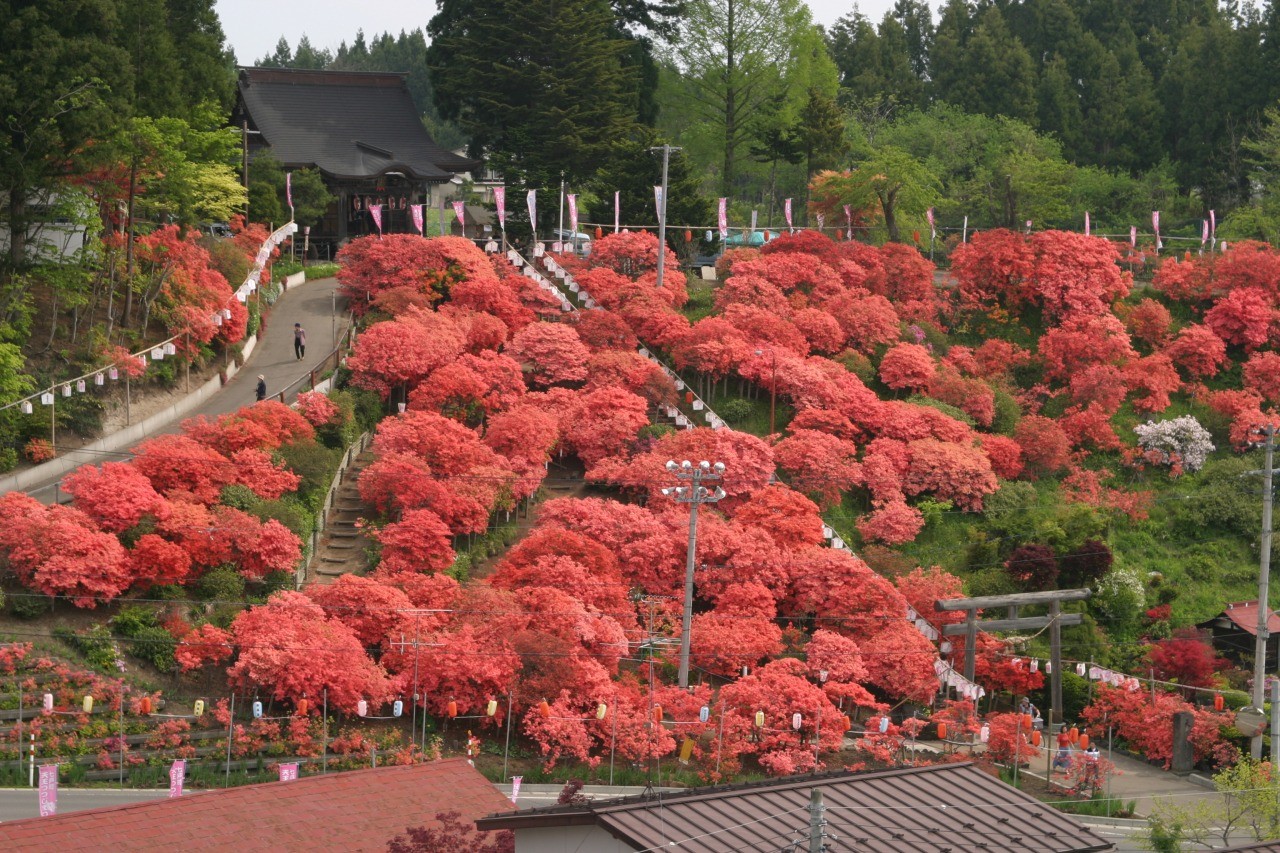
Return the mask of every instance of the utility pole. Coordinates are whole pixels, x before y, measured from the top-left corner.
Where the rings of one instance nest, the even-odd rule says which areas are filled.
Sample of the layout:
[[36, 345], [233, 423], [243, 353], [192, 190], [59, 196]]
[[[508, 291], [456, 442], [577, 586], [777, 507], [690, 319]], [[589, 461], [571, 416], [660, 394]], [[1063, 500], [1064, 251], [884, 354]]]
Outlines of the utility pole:
[[[1263, 470], [1262, 523], [1258, 593], [1258, 623], [1255, 650], [1252, 697], [1252, 705], [1260, 713], [1264, 706], [1268, 637], [1268, 625], [1270, 610], [1268, 606], [1270, 558], [1272, 535], [1273, 503], [1273, 462], [1276, 430], [1274, 426], [1268, 425], [1260, 430], [1265, 437], [1265, 458]], [[1259, 734], [1251, 739], [1251, 754], [1254, 760], [1261, 760], [1263, 737]]]
[[561, 242], [563, 245], [564, 233], [563, 235], [564, 215], [564, 192], [565, 188], [564, 173], [563, 170], [560, 174], [561, 179], [560, 184], [559, 212], [558, 225], [558, 230], [556, 236], [556, 242]]
[[659, 239], [657, 263], [657, 277], [656, 286], [661, 289], [664, 285], [666, 213], [667, 207], [669, 158], [672, 151], [678, 151], [682, 149], [665, 144], [663, 146], [650, 148], [650, 151], [662, 151], [663, 156], [661, 186], [661, 196], [658, 207]]
[[687, 557], [678, 683], [681, 688], [688, 688], [692, 609], [695, 565], [698, 508], [701, 504], [718, 502], [727, 495], [719, 485], [712, 491], [703, 485], [703, 481], [719, 481], [725, 470], [725, 465], [719, 461], [713, 465], [704, 459], [696, 467], [688, 460], [678, 463], [669, 460], [664, 467], [680, 480], [689, 481], [691, 485], [661, 489], [663, 495], [674, 495], [676, 502], [690, 504], [690, 520]]
[[825, 807], [821, 789], [815, 788], [811, 791], [809, 840], [808, 849], [809, 853], [823, 853], [825, 846], [823, 842], [825, 821], [824, 817]]

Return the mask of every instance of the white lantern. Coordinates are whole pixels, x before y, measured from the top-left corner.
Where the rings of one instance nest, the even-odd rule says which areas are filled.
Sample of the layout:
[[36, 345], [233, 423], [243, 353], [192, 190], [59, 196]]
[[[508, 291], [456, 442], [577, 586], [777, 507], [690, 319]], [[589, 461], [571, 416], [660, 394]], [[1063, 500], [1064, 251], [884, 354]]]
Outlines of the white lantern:
[[49, 712], [53, 711], [54, 705], [54, 696], [50, 693], [45, 693], [42, 698], [44, 711]]
[[239, 302], [243, 303], [247, 302], [247, 295], [242, 291], [237, 291], [236, 297]]
[[103, 373], [99, 372], [94, 375], [94, 384], [97, 386], [103, 386], [105, 383], [105, 377]]
[[695, 399], [693, 402], [692, 407], [694, 411], [702, 411], [705, 407], [704, 402], [700, 399]]
[[985, 724], [980, 728], [979, 739], [981, 743], [985, 743], [989, 742], [990, 736], [990, 725]]
[[223, 319], [221, 313], [213, 315], [213, 321], [214, 325], [219, 327], [223, 325]]
[[86, 383], [84, 379], [79, 379], [76, 383], [76, 391], [79, 393], [84, 393], [86, 390]]
[[176, 354], [176, 345], [171, 341], [165, 343], [163, 347], [164, 354], [170, 356]]
[[224, 308], [221, 313], [224, 320], [228, 320], [231, 319], [232, 313], [229, 308]]
[[541, 242], [536, 244], [533, 255], [536, 257], [542, 257], [545, 253], [545, 245]]
[[155, 347], [150, 352], [151, 361], [155, 361], [164, 360], [165, 352], [163, 347]]
[[798, 711], [792, 715], [792, 728], [798, 731], [802, 726], [803, 720], [802, 716]]
[[357, 701], [357, 712], [358, 716], [363, 717], [367, 716], [368, 710], [368, 704], [366, 700], [362, 699]]
[[33, 411], [33, 407], [31, 402], [27, 400], [23, 400], [20, 406], [20, 409], [23, 414], [31, 414]]
[[109, 378], [113, 381], [118, 380], [119, 376], [118, 368], [113, 366], [109, 368], [108, 373]]
[[144, 369], [147, 367], [148, 363], [146, 355], [140, 355], [137, 357], [139, 365]]
[[562, 242], [557, 241], [552, 244], [552, 251], [556, 253], [562, 252], [563, 248]]
[[72, 394], [72, 388], [70, 384], [64, 384], [62, 387], [62, 396], [65, 398], [69, 398]]

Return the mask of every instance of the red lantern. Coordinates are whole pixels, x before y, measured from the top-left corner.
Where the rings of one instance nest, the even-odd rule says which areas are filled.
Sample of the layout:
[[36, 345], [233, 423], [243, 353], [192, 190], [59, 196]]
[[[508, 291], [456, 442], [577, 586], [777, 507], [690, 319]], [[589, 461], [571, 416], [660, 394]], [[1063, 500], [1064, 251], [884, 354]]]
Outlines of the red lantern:
[[948, 730], [945, 722], [939, 722], [937, 725], [937, 735], [940, 740], [944, 740], [947, 738]]
[[847, 732], [852, 728], [852, 724], [850, 719], [847, 715], [841, 716], [842, 731]]
[[447, 713], [448, 717], [453, 718], [458, 715], [458, 708], [456, 700], [450, 700], [447, 706]]
[[1191, 259], [1191, 250], [1186, 250], [1184, 256], [1184, 260], [1186, 261], [1190, 261]]
[[1221, 694], [1215, 694], [1213, 702], [1214, 709], [1219, 712], [1224, 710], [1225, 703], [1224, 698]]
[[308, 713], [309, 703], [306, 698], [303, 698], [298, 701], [296, 708], [296, 716], [304, 716]]
[[149, 715], [152, 711], [152, 703], [150, 697], [145, 696], [140, 700], [139, 707], [140, 714]]
[[1080, 732], [1078, 728], [1073, 726], [1069, 731], [1069, 739], [1072, 744], [1076, 744], [1080, 738]]
[[1030, 740], [1032, 746], [1038, 748], [1042, 742], [1042, 733], [1037, 730], [1031, 733]]
[[655, 705], [653, 709], [653, 718], [655, 723], [661, 724], [663, 717], [663, 710], [661, 705]]
[[1078, 745], [1081, 750], [1087, 750], [1089, 746], [1090, 739], [1088, 734], [1086, 733], [1080, 735], [1080, 737]]
[[844, 238], [844, 233], [843, 229], [837, 229], [836, 236], [837, 234], [837, 241], [842, 241]]
[[685, 397], [685, 402], [688, 404], [693, 404], [695, 397], [693, 391], [687, 391]]
[[595, 239], [600, 240], [603, 236], [603, 229], [598, 225], [595, 229]]
[[1030, 713], [1022, 714], [1022, 726], [1029, 730], [1033, 728], [1034, 721], [1032, 716]]
[[684, 239], [686, 243], [692, 242], [692, 232], [690, 229], [686, 229], [684, 233]]
[[914, 243], [918, 245], [921, 243], [921, 238], [919, 230], [913, 230], [913, 239]]
[[544, 699], [539, 703], [538, 712], [544, 718], [549, 718], [551, 715], [551, 710], [548, 701]]
[[770, 231], [766, 230], [764, 233], [764, 238], [765, 242], [767, 242], [771, 240], [771, 235]]

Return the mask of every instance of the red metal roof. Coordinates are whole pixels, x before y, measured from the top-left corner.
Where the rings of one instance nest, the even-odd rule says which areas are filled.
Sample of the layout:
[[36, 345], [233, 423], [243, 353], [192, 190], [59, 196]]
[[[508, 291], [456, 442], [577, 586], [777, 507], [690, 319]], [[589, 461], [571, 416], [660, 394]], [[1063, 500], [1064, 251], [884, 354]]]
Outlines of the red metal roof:
[[389, 841], [410, 827], [436, 825], [435, 814], [456, 809], [465, 823], [492, 812], [513, 809], [510, 801], [462, 758], [415, 765], [388, 767], [299, 778], [295, 781], [257, 784], [170, 799], [101, 808], [60, 815], [0, 823], [0, 849], [76, 851], [189, 851], [193, 850], [280, 851], [318, 850], [385, 851]]
[[[1258, 600], [1228, 603], [1222, 614], [1241, 629], [1252, 635], [1257, 636], [1258, 618]], [[1268, 631], [1273, 634], [1280, 631], [1280, 615], [1272, 611], [1268, 617]]]
[[519, 848], [521, 829], [595, 824], [638, 851], [677, 848], [685, 853], [733, 853], [787, 849], [794, 840], [807, 845], [811, 791], [822, 790], [826, 833], [839, 839], [834, 846], [864, 853], [957, 853], [975, 851], [1007, 853], [1076, 853], [1112, 850], [1113, 845], [1065, 814], [1009, 786], [972, 764], [964, 763], [866, 773], [837, 773], [695, 790], [685, 793], [594, 802], [583, 806], [550, 807], [487, 817], [477, 823], [483, 829], [515, 829]]

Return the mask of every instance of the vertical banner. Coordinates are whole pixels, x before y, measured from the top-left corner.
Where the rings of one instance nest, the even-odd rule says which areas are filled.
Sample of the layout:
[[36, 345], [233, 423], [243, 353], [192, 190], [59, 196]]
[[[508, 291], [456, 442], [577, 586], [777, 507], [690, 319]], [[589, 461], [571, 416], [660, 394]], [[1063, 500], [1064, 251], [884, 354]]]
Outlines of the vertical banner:
[[499, 186], [494, 188], [494, 197], [497, 214], [501, 230], [505, 233], [505, 220], [506, 216], [505, 199], [505, 186]]
[[817, 222], [819, 232], [821, 233], [825, 227], [825, 215], [819, 212], [815, 214]]
[[577, 198], [576, 194], [567, 194], [570, 218], [570, 225], [571, 241], [576, 242], [576, 236], [578, 229], [578, 219]]
[[753, 209], [751, 213], [751, 232], [753, 233], [757, 230], [758, 214], [757, 210]]
[[1033, 224], [1033, 220], [1028, 219], [1025, 223], [1025, 229], [1027, 234], [1030, 234], [1032, 229]]
[[784, 212], [785, 218], [789, 231], [793, 231], [792, 202], [791, 197], [784, 200]]
[[410, 205], [410, 210], [414, 226], [419, 231], [420, 235], [424, 236], [424, 227], [423, 204]]
[[718, 200], [718, 225], [720, 238], [723, 242], [728, 237], [727, 211], [727, 197], [720, 197]]
[[620, 190], [615, 190], [615, 219], [614, 234], [619, 233], [620, 229]]
[[291, 172], [286, 172], [286, 195], [287, 203], [292, 212], [294, 205], [292, 200], [291, 185]]
[[662, 224], [662, 221], [664, 213], [663, 196], [662, 187], [660, 185], [654, 186], [655, 208], [659, 224]]
[[1137, 236], [1137, 230], [1136, 226], [1131, 226], [1130, 233], [1130, 240], [1131, 248], [1136, 248]]
[[844, 204], [844, 210], [846, 221], [847, 234], [849, 241], [853, 239], [852, 217], [851, 210], [851, 204]]
[[283, 782], [297, 780], [298, 776], [298, 769], [299, 765], [296, 763], [283, 763], [278, 765], [279, 775], [279, 780]]
[[930, 227], [931, 235], [931, 244], [936, 237], [935, 211], [933, 207], [927, 208], [926, 215], [927, 221]]
[[456, 217], [460, 225], [463, 237], [466, 238], [465, 203], [459, 200], [451, 202]]
[[1211, 209], [1209, 212], [1210, 234], [1211, 239], [1216, 241], [1216, 215], [1215, 211]]
[[527, 204], [532, 233], [534, 241], [536, 242], [537, 221], [536, 212], [536, 190], [530, 189], [527, 193]]
[[968, 218], [966, 214], [963, 219], [962, 234], [962, 243], [967, 243], [967, 232]]
[[382, 205], [378, 204], [368, 204], [367, 208], [378, 230], [380, 237], [383, 229], [382, 214]]
[[1084, 213], [1084, 236], [1091, 236], [1091, 230], [1090, 213], [1086, 210]]
[[58, 769], [56, 764], [50, 765], [41, 765], [39, 769], [39, 787], [38, 792], [39, 816], [44, 817], [56, 814], [57, 808], [58, 780]]
[[186, 761], [182, 759], [175, 759], [172, 764], [169, 773], [169, 778], [170, 782], [168, 795], [170, 798], [181, 797], [183, 793], [184, 782], [185, 778], [185, 767]]
[[1159, 211], [1152, 211], [1152, 223], [1155, 240], [1155, 246], [1157, 254], [1162, 247], [1162, 243], [1160, 235], [1159, 222]]
[[511, 801], [514, 806], [517, 802], [518, 796], [522, 781], [522, 776], [517, 775], [512, 777], [512, 786]]
[[1209, 223], [1207, 219], [1202, 221], [1202, 232], [1201, 245], [1202, 251], [1208, 241], [1209, 235]]

